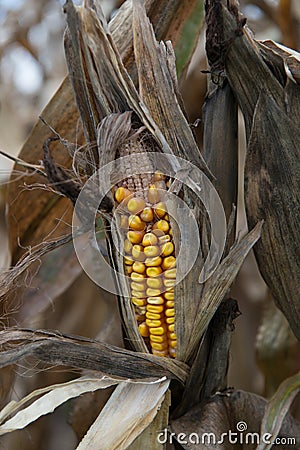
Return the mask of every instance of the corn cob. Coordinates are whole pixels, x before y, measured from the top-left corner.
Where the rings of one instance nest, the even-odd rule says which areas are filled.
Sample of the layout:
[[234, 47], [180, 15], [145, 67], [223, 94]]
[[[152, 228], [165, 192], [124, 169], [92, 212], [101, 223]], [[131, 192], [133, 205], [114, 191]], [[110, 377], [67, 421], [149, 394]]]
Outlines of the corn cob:
[[[124, 260], [125, 272], [130, 278], [131, 301], [134, 308], [140, 334], [144, 339], [149, 349], [154, 355], [175, 357], [177, 339], [174, 330], [175, 313], [174, 308], [174, 288], [176, 277], [176, 263], [175, 250], [169, 218], [163, 198], [166, 191], [166, 177], [162, 174], [157, 172], [127, 177], [114, 188], [114, 198], [119, 211], [121, 228], [127, 232], [124, 238]], [[120, 151], [120, 155], [133, 154], [139, 146], [133, 143], [129, 143]], [[151, 170], [147, 160], [142, 162], [140, 155], [136, 155], [138, 166]]]

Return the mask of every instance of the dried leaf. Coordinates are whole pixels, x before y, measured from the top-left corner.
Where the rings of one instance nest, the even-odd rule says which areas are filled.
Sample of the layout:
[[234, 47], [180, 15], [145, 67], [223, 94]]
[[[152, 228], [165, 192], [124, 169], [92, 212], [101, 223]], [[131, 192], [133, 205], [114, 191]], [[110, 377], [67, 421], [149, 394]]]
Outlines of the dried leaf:
[[115, 390], [102, 411], [77, 448], [77, 450], [97, 450], [100, 448], [104, 450], [125, 450], [134, 440], [153, 420], [164, 399], [167, 390], [169, 385], [169, 381], [162, 381], [154, 384], [132, 385], [121, 383]]
[[298, 239], [300, 232], [300, 203], [299, 194], [300, 176], [299, 151], [300, 147], [299, 126], [287, 117], [279, 106], [271, 99], [262, 94], [256, 109], [248, 149], [245, 172], [246, 181], [245, 188], [245, 199], [248, 219], [250, 226], [260, 220], [265, 220], [262, 238], [255, 248], [255, 252], [260, 270], [269, 287], [278, 306], [286, 316], [295, 335], [300, 339], [300, 305], [299, 301], [300, 285], [300, 257]]
[[261, 426], [261, 436], [265, 433], [270, 433], [272, 436], [270, 444], [262, 443], [257, 447], [257, 450], [266, 450], [271, 448], [282, 427], [284, 420], [293, 401], [300, 390], [300, 371], [299, 373], [289, 378], [282, 383], [267, 405], [265, 411]]

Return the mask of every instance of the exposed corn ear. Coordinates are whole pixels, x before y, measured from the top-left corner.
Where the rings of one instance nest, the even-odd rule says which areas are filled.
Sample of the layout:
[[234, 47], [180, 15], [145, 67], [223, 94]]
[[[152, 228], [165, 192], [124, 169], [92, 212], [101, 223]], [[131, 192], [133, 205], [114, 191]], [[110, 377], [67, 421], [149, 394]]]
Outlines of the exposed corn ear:
[[[115, 188], [114, 195], [116, 206], [120, 206], [121, 216], [120, 224], [128, 224], [127, 232], [124, 242], [124, 256], [125, 272], [130, 278], [131, 301], [135, 311], [139, 332], [144, 339], [149, 349], [154, 355], [175, 357], [177, 340], [175, 332], [174, 286], [176, 279], [176, 263], [175, 248], [171, 233], [171, 227], [167, 210], [161, 194], [167, 189], [164, 175], [160, 173], [151, 174], [148, 187], [144, 189], [145, 183], [135, 181], [134, 185], [124, 180], [121, 185]], [[136, 185], [143, 186], [143, 189], [136, 189]]]

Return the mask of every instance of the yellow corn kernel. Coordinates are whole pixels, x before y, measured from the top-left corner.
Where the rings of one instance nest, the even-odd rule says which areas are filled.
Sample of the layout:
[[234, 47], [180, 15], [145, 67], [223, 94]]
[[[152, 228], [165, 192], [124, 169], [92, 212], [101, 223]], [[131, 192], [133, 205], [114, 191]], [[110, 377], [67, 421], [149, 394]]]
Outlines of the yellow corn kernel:
[[127, 265], [125, 266], [126, 272], [126, 274], [129, 275], [133, 272], [133, 266]]
[[146, 225], [145, 222], [143, 222], [139, 216], [135, 215], [130, 215], [128, 221], [128, 225], [131, 229], [135, 230], [140, 231], [144, 230]]
[[141, 262], [135, 261], [132, 267], [133, 271], [137, 273], [142, 274], [145, 272], [146, 268], [146, 266]]
[[168, 325], [168, 331], [170, 332], [174, 332], [175, 326], [175, 324], [170, 324], [172, 325]]
[[170, 221], [169, 216], [167, 213], [164, 218], [168, 223]]
[[132, 280], [136, 282], [144, 281], [145, 279], [145, 275], [140, 273], [132, 272], [131, 277]]
[[165, 327], [158, 327], [154, 328], [150, 328], [149, 330], [151, 335], [152, 334], [155, 335], [160, 336], [164, 335], [166, 331]]
[[150, 185], [148, 192], [148, 199], [150, 203], [155, 204], [158, 202], [159, 202], [159, 193], [155, 185]]
[[169, 340], [173, 341], [177, 339], [177, 337], [175, 333], [170, 333], [168, 336]]
[[145, 222], [151, 222], [153, 220], [154, 216], [153, 211], [151, 207], [145, 207], [141, 213], [140, 214], [141, 219]]
[[146, 318], [152, 320], [162, 320], [162, 314], [158, 314], [149, 312], [146, 312]]
[[149, 267], [146, 269], [146, 273], [148, 277], [157, 277], [162, 274], [162, 269], [159, 267]]
[[168, 288], [175, 286], [176, 282], [176, 280], [174, 279], [165, 279], [164, 281], [164, 285], [167, 289]]
[[123, 187], [119, 187], [115, 192], [115, 200], [119, 203], [126, 199], [130, 196], [131, 196], [131, 192], [127, 189]]
[[124, 259], [124, 263], [127, 265], [133, 265], [134, 261], [131, 257], [125, 257]]
[[132, 251], [132, 257], [133, 257], [135, 261], [140, 261], [140, 262], [144, 261], [145, 257], [144, 253], [144, 249], [143, 246], [137, 244], [133, 246]]
[[175, 316], [175, 312], [174, 308], [169, 308], [171, 309], [166, 309], [165, 314], [166, 317], [173, 317]]
[[142, 245], [146, 247], [147, 246], [152, 246], [157, 244], [158, 240], [157, 236], [153, 233], [152, 232], [148, 232], [143, 236]]
[[160, 202], [153, 206], [153, 208], [155, 213], [160, 219], [163, 218], [166, 213], [166, 207], [164, 203], [162, 202]]
[[[169, 234], [165, 234], [161, 236], [158, 239], [158, 240], [159, 245], [163, 245], [162, 246], [167, 243], [171, 240], [171, 238]], [[163, 256], [168, 256], [166, 255], [165, 255]]]
[[150, 335], [150, 341], [153, 342], [162, 343], [166, 341], [166, 340], [165, 336], [160, 336]]
[[160, 351], [153, 349], [152, 354], [155, 356], [160, 357], [164, 357], [168, 356], [168, 349], [166, 349], [162, 351]]
[[162, 287], [163, 284], [161, 278], [155, 277], [157, 278], [147, 278], [146, 280], [147, 286], [154, 289], [158, 289]]
[[145, 207], [146, 206], [145, 203], [144, 199], [137, 197], [132, 197], [128, 202], [127, 207], [128, 211], [133, 214], [136, 214], [142, 211]]
[[[163, 312], [164, 311], [164, 307], [163, 306], [159, 304], [160, 305], [156, 304], [155, 305], [153, 304], [147, 304], [147, 306], [146, 308], [148, 312], [150, 312], [158, 314]], [[149, 301], [149, 297], [147, 300]]]
[[145, 298], [143, 299], [136, 298], [132, 297], [131, 300], [133, 304], [139, 307], [145, 306], [147, 304], [147, 300]]
[[161, 219], [163, 220], [160, 220], [153, 225], [153, 229], [159, 229], [165, 233], [167, 233], [168, 232], [170, 227], [169, 228], [169, 223], [165, 220]]
[[133, 245], [132, 244], [128, 239], [125, 239], [124, 244], [124, 251], [127, 253], [131, 253]]
[[146, 292], [146, 296], [149, 297], [155, 297], [160, 296], [161, 292], [161, 289], [159, 289], [147, 288]]
[[173, 236], [173, 232], [171, 228], [169, 231], [170, 236]]
[[161, 265], [163, 261], [161, 257], [160, 256], [156, 256], [158, 257], [146, 258], [145, 263], [146, 266], [149, 267], [156, 267]]
[[140, 298], [141, 299], [145, 298], [145, 293], [144, 291], [132, 290], [131, 293], [132, 297], [136, 298]]
[[149, 329], [153, 328], [157, 328], [162, 326], [163, 325], [163, 321], [162, 319], [158, 320], [154, 320], [146, 319], [146, 324], [148, 325]]
[[164, 277], [167, 278], [176, 278], [176, 268], [171, 268], [173, 269], [169, 269], [164, 272]]
[[[132, 291], [136, 291], [144, 293], [145, 291], [145, 287], [144, 283], [132, 282], [131, 283], [131, 287]], [[145, 298], [145, 293], [144, 296]]]
[[[169, 346], [174, 349], [177, 347], [177, 340], [173, 340], [169, 341]], [[170, 354], [172, 354], [171, 351], [170, 352]], [[172, 349], [168, 349], [170, 350]]]
[[174, 301], [175, 296], [173, 288], [172, 291], [168, 291], [164, 293], [164, 298], [169, 301], [170, 300]]
[[163, 245], [161, 250], [161, 254], [163, 257], [167, 257], [171, 255], [174, 251], [174, 244], [172, 242], [168, 242]]
[[[156, 297], [148, 297], [147, 299], [148, 305], [147, 307], [149, 312], [151, 309], [149, 310], [149, 306], [152, 305], [162, 305], [164, 304], [164, 300], [163, 297], [160, 296]], [[156, 312], [157, 311], [152, 311], [154, 312]], [[162, 310], [163, 312], [163, 307]]]
[[148, 245], [150, 246], [145, 246], [144, 251], [146, 257], [154, 257], [159, 255], [160, 253], [160, 248], [158, 246], [152, 245]]
[[151, 347], [152, 349], [162, 351], [168, 348], [168, 343], [166, 342], [160, 343], [156, 343], [152, 341], [151, 342]]
[[128, 230], [127, 236], [128, 240], [133, 244], [138, 244], [142, 241], [144, 234], [144, 232], [142, 231], [136, 231], [130, 230], [129, 232]]
[[166, 308], [174, 308], [174, 303], [176, 302], [172, 301], [167, 301], [166, 304]]
[[168, 256], [164, 258], [162, 264], [162, 268], [165, 270], [170, 269], [176, 266], [176, 258], [173, 256]]
[[144, 322], [142, 323], [141, 323], [138, 327], [140, 334], [143, 337], [148, 337], [149, 335], [149, 329], [145, 322]]
[[165, 320], [168, 325], [173, 324], [175, 320], [174, 317], [175, 316], [171, 317], [167, 317]]

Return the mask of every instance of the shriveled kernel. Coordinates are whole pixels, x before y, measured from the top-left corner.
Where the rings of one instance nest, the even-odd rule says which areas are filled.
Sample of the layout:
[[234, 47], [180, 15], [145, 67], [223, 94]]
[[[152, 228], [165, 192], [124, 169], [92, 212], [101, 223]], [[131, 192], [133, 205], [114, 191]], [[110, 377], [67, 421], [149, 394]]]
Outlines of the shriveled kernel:
[[131, 195], [131, 192], [127, 189], [123, 187], [119, 187], [115, 192], [115, 200], [119, 203], [120, 203]]
[[166, 308], [174, 308], [174, 303], [176, 302], [172, 301], [166, 301]]
[[149, 267], [146, 269], [146, 273], [148, 277], [157, 277], [162, 274], [162, 269], [159, 267]]
[[[171, 347], [169, 347], [169, 353], [171, 357], [176, 358], [176, 349]], [[177, 341], [174, 342], [176, 342], [175, 347], [177, 346]]]
[[150, 246], [145, 246], [144, 251], [146, 257], [154, 257], [159, 255], [160, 253], [160, 248], [158, 246], [152, 245], [148, 245]]
[[128, 217], [123, 215], [122, 215], [119, 220], [119, 227], [123, 230], [127, 230], [128, 228]]
[[136, 282], [140, 282], [145, 280], [145, 274], [138, 273], [134, 272], [132, 272], [131, 276], [131, 280]]
[[164, 277], [167, 278], [176, 278], [176, 268], [171, 268], [173, 269], [169, 269], [164, 272]]
[[162, 320], [162, 314], [158, 314], [149, 312], [146, 312], [146, 318], [152, 320]]
[[151, 185], [149, 188], [148, 193], [148, 199], [150, 203], [155, 204], [155, 203], [159, 202], [159, 193], [155, 185]]
[[137, 322], [144, 322], [146, 319], [145, 314], [140, 315], [136, 312], [138, 311], [135, 311], [135, 315]]
[[146, 281], [148, 287], [152, 288], [157, 289], [161, 288], [163, 284], [161, 278], [155, 277], [157, 278], [147, 278]]
[[173, 324], [175, 320], [174, 317], [175, 316], [171, 317], [167, 317], [165, 320], [168, 325], [171, 324]]
[[140, 317], [140, 321], [144, 321], [145, 320], [146, 310], [146, 306], [143, 306], [139, 307], [135, 306], [136, 318], [139, 317]]
[[[133, 291], [143, 292], [145, 291], [145, 287], [144, 283], [135, 282], [131, 282], [131, 287]], [[145, 298], [145, 295], [144, 296]]]
[[145, 264], [144, 264], [141, 262], [136, 261], [136, 263], [135, 261], [132, 267], [133, 271], [139, 273], [139, 274], [143, 274], [145, 272], [146, 268]]
[[162, 319], [160, 320], [154, 320], [146, 319], [146, 323], [151, 331], [151, 328], [157, 328], [162, 326], [163, 325], [163, 321]]
[[[150, 305], [162, 305], [164, 304], [164, 300], [163, 297], [159, 296], [157, 297], [148, 297], [147, 300], [148, 304], [147, 306], [147, 310], [150, 311], [149, 308]], [[163, 312], [163, 309], [162, 310]]]
[[173, 232], [171, 228], [169, 231], [170, 236], [173, 236]]
[[165, 175], [163, 173], [159, 172], [155, 172], [154, 175], [153, 179], [155, 180], [153, 181], [158, 181], [163, 180], [165, 179]]
[[169, 335], [169, 339], [172, 340], [172, 341], [177, 339], [177, 337], [175, 333], [170, 333]]
[[164, 258], [162, 264], [162, 268], [165, 270], [170, 269], [176, 266], [176, 258], [173, 256], [168, 256]]
[[175, 286], [176, 282], [176, 280], [174, 279], [164, 279], [164, 286], [167, 288]]
[[167, 213], [164, 218], [168, 223], [170, 221], [169, 216]]
[[[159, 245], [163, 245], [162, 246], [167, 243], [171, 240], [171, 238], [169, 234], [164, 234], [164, 235], [159, 237], [158, 240]], [[167, 256], [166, 254], [165, 256]]]
[[155, 228], [151, 231], [156, 237], [157, 235], [158, 239], [166, 234], [161, 230], [156, 228]]
[[150, 341], [153, 342], [161, 343], [166, 341], [165, 337], [164, 336], [160, 336], [150, 335]]
[[154, 182], [155, 187], [159, 190], [166, 191], [166, 184], [164, 180], [158, 180]]
[[171, 309], [166, 309], [165, 314], [166, 317], [173, 317], [175, 316], [175, 312], [174, 308], [169, 308]]
[[143, 222], [139, 216], [135, 215], [130, 215], [128, 221], [128, 225], [131, 229], [140, 231], [144, 230], [146, 225], [145, 222]]
[[131, 299], [132, 303], [137, 306], [139, 307], [144, 306], [147, 304], [147, 300], [146, 299], [132, 298]]
[[161, 351], [167, 349], [168, 347], [168, 343], [166, 342], [160, 343], [156, 343], [152, 341], [151, 340], [152, 344], [151, 345], [152, 349]]
[[160, 336], [164, 335], [166, 331], [165, 327], [157, 327], [155, 328], [151, 328], [149, 329], [150, 333], [151, 334]]
[[155, 213], [159, 218], [163, 218], [165, 216], [166, 212], [166, 207], [164, 203], [162, 202], [158, 202], [160, 203], [155, 204], [153, 208]]
[[167, 257], [171, 255], [174, 251], [174, 244], [171, 242], [166, 242], [162, 247], [161, 254], [163, 257]]
[[145, 207], [141, 213], [140, 214], [141, 219], [145, 222], [151, 222], [153, 220], [154, 216], [153, 211], [151, 207]]
[[168, 291], [164, 293], [164, 296], [166, 300], [171, 300], [173, 301], [175, 297], [174, 290], [170, 291]]
[[136, 214], [142, 211], [145, 207], [145, 201], [141, 198], [137, 197], [133, 197], [128, 201], [127, 208], [130, 213], [135, 214]]
[[143, 236], [142, 243], [143, 246], [152, 246], [157, 244], [158, 240], [157, 236], [154, 233], [150, 232], [148, 233], [147, 233]]
[[124, 244], [124, 251], [127, 253], [131, 253], [133, 245], [132, 244], [128, 239], [125, 239]]
[[144, 251], [144, 247], [140, 245], [137, 244], [133, 246], [132, 251], [132, 257], [133, 257], [135, 261], [143, 262], [145, 258]]
[[144, 232], [142, 231], [136, 231], [130, 230], [129, 232], [128, 230], [127, 236], [128, 240], [133, 244], [138, 244], [142, 241], [144, 234]]
[[141, 299], [145, 298], [145, 293], [144, 291], [140, 291], [132, 289], [131, 295], [133, 296], [131, 297], [138, 298], [143, 298]]
[[125, 267], [127, 275], [130, 275], [131, 274], [133, 270], [133, 266], [130, 265], [126, 265]]
[[164, 311], [164, 307], [161, 305], [159, 305], [147, 304], [147, 307], [146, 308], [148, 312], [158, 313], [157, 314], [164, 312], [162, 311]]
[[160, 256], [156, 256], [158, 257], [146, 258], [145, 263], [146, 266], [149, 267], [156, 267], [161, 265], [163, 261], [161, 257]]
[[149, 337], [149, 329], [145, 322], [141, 323], [138, 327], [140, 333], [142, 337]]
[[168, 232], [170, 227], [169, 228], [169, 223], [165, 220], [161, 219], [163, 220], [160, 220], [153, 225], [153, 228], [156, 229], [156, 228], [161, 230], [165, 233], [167, 233]]
[[166, 349], [161, 351], [153, 349], [152, 352], [153, 355], [156, 356], [160, 357], [164, 357], [168, 356], [168, 349]]
[[149, 297], [155, 297], [160, 296], [161, 292], [162, 292], [163, 288], [159, 289], [161, 288], [154, 289], [156, 288], [149, 288], [151, 287], [147, 288], [146, 292], [146, 296]]

